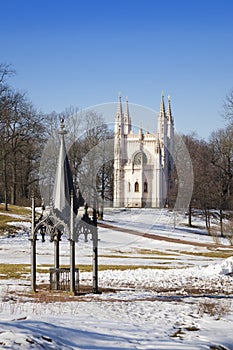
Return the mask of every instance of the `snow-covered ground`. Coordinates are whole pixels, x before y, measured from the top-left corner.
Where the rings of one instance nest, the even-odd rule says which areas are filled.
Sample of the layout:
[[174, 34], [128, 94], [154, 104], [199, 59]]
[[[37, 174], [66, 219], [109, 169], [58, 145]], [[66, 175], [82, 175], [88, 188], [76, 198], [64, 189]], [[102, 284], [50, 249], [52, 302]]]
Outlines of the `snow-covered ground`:
[[[213, 243], [213, 238], [206, 234], [201, 219], [197, 218], [195, 223], [200, 228], [190, 230], [184, 224], [188, 219], [179, 213], [175, 215], [167, 210], [107, 210], [105, 217], [106, 223], [127, 229], [132, 229], [145, 233], [180, 239], [191, 242], [186, 244], [154, 240], [104, 228], [99, 228], [99, 265], [109, 265], [109, 269], [99, 272], [99, 285], [103, 288], [109, 287], [114, 290], [97, 295], [90, 294], [67, 298], [66, 302], [42, 299], [38, 302], [29, 295], [30, 285], [28, 272], [19, 279], [0, 279], [0, 349], [102, 349], [165, 349], [216, 349], [220, 350], [229, 349], [233, 350], [233, 311], [232, 307], [233, 285], [233, 258], [217, 258], [219, 252], [233, 252], [226, 239], [218, 240], [223, 245], [215, 249], [205, 247], [206, 243]], [[0, 238], [0, 263], [19, 264], [30, 264], [30, 243], [28, 239], [27, 226], [22, 222], [23, 229], [12, 238], [7, 236]], [[45, 243], [37, 240], [37, 261], [39, 266], [44, 268], [44, 273], [37, 273], [37, 283], [48, 283], [49, 279], [48, 268], [53, 265], [53, 245], [47, 238]], [[76, 244], [76, 265], [91, 264], [91, 240], [87, 243], [81, 241]], [[61, 264], [69, 264], [69, 243], [65, 237], [61, 239]], [[91, 283], [92, 274], [84, 271], [81, 275], [81, 284]], [[192, 242], [201, 242], [204, 246], [193, 246]], [[124, 265], [129, 267], [123, 270], [119, 268]], [[119, 269], [113, 269], [111, 265], [117, 265]]]

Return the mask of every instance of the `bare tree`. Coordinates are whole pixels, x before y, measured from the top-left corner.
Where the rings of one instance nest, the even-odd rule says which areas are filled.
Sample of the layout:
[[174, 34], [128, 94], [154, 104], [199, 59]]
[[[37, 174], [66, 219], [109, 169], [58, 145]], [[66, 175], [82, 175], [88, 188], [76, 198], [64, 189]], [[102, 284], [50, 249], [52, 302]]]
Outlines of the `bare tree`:
[[7, 82], [7, 78], [9, 78], [11, 76], [15, 75], [16, 72], [15, 71], [10, 64], [8, 64], [0, 63], [0, 97], [2, 97], [4, 93], [8, 91], [9, 88]]
[[[26, 96], [18, 92], [13, 91], [10, 87], [5, 84], [8, 66], [4, 66], [0, 65], [1, 88], [0, 103], [0, 143], [1, 147], [0, 162], [0, 170], [2, 174], [0, 182], [3, 190], [0, 189], [0, 196], [4, 196], [5, 209], [8, 210], [8, 203], [15, 204], [23, 199], [28, 198], [29, 190], [38, 179], [38, 166], [40, 155], [40, 146], [44, 137], [44, 130], [42, 122], [43, 116], [35, 110], [31, 103], [28, 102]], [[13, 74], [10, 70], [9, 74]]]
[[212, 148], [212, 163], [215, 168], [215, 190], [217, 193], [219, 214], [220, 218], [220, 227], [222, 237], [223, 235], [223, 211], [231, 208], [232, 204], [233, 182], [233, 131], [230, 127], [225, 129], [220, 129], [212, 133], [210, 140], [211, 150]]
[[188, 215], [188, 225], [192, 227], [192, 219], [193, 209], [197, 209], [201, 210], [205, 217], [206, 229], [210, 234], [210, 216], [211, 210], [216, 204], [216, 194], [214, 184], [214, 169], [212, 163], [212, 154], [211, 149], [209, 145], [205, 140], [199, 139], [197, 135], [194, 133], [190, 135], [183, 136], [184, 140], [189, 152], [192, 162], [194, 177], [194, 184], [192, 198], [189, 206]]
[[83, 116], [83, 125], [84, 131], [79, 140], [73, 145], [76, 150], [76, 158], [74, 163], [76, 168], [75, 172], [77, 176], [77, 182], [84, 198], [89, 205], [95, 206], [99, 213], [101, 218], [103, 218], [103, 209], [105, 200], [110, 200], [111, 196], [112, 188], [113, 167], [111, 162], [113, 161], [113, 135], [111, 130], [109, 130], [102, 116], [93, 111], [87, 111]]
[[224, 101], [223, 104], [223, 110], [222, 115], [225, 120], [231, 125], [233, 125], [233, 88], [226, 96]]

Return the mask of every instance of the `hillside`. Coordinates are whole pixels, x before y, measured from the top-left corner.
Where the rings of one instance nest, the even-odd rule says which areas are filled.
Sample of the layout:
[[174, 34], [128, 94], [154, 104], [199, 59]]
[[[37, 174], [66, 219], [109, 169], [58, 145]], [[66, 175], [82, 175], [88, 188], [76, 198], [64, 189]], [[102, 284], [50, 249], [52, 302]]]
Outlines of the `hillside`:
[[[50, 295], [43, 289], [34, 295], [30, 294], [30, 244], [28, 240], [28, 224], [13, 235], [3, 235], [0, 239], [0, 293], [1, 297], [0, 348], [29, 349], [44, 347], [48, 349], [200, 349], [233, 349], [232, 329], [233, 323], [232, 297], [233, 293], [232, 275], [233, 269], [232, 249], [227, 239], [214, 239], [206, 234], [201, 218], [196, 217], [195, 228], [187, 228], [185, 215], [177, 213], [174, 220], [174, 214], [166, 210], [109, 210], [105, 214], [105, 219], [99, 228], [99, 284], [103, 291], [100, 295], [87, 294], [74, 297], [61, 295]], [[37, 284], [45, 287], [49, 282], [49, 269], [53, 264], [53, 245], [47, 237], [44, 244], [38, 235], [37, 248]], [[92, 241], [85, 242], [80, 240], [76, 245], [76, 263], [80, 270], [80, 286], [91, 285], [91, 268]], [[61, 264], [65, 265], [69, 264], [69, 243], [66, 237], [62, 237], [61, 246]], [[27, 214], [22, 219], [22, 224], [28, 219]]]

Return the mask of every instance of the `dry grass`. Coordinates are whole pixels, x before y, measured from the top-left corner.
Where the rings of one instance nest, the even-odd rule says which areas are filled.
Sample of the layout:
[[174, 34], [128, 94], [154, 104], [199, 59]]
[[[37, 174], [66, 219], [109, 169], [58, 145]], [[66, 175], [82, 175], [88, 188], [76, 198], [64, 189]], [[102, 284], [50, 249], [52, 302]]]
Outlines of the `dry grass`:
[[216, 319], [216, 320], [220, 320], [223, 316], [228, 314], [232, 309], [232, 301], [230, 300], [223, 299], [221, 300], [206, 300], [199, 303], [198, 308], [198, 313], [201, 317], [202, 316], [205, 314], [207, 314], [212, 317]]
[[[28, 276], [30, 272], [30, 264], [7, 264], [3, 263], [5, 264], [0, 264], [0, 279], [28, 279]], [[120, 271], [129, 270], [133, 270], [141, 268], [142, 269], [168, 269], [171, 267], [165, 266], [156, 266], [136, 265], [99, 265], [98, 269], [99, 271], [114, 270], [122, 270]], [[50, 265], [40, 265], [38, 266], [37, 267], [37, 273], [49, 273], [49, 268], [53, 267]], [[79, 268], [80, 272], [92, 272], [92, 265], [83, 264], [76, 266]], [[70, 266], [68, 265], [61, 265], [61, 268], [67, 268]]]
[[0, 213], [5, 214], [3, 213], [14, 214], [25, 216], [23, 215], [30, 217], [31, 213], [31, 210], [28, 208], [23, 207], [14, 205], [8, 205], [8, 211], [6, 211], [4, 210], [4, 206], [1, 202], [0, 205]]
[[149, 259], [154, 260], [152, 259], [159, 260], [157, 259], [164, 260], [174, 260], [177, 258], [173, 256], [179, 254], [175, 253], [169, 253], [153, 249], [135, 249], [136, 256], [133, 252], [126, 252], [119, 250], [113, 250], [112, 253], [106, 254], [100, 254], [99, 257], [102, 258], [113, 258], [117, 259], [120, 258], [133, 259], [137, 258], [146, 259], [144, 260]]
[[223, 225], [224, 235], [228, 240], [230, 245], [233, 245], [233, 222], [231, 221], [227, 221], [229, 222]]
[[181, 254], [189, 255], [193, 256], [211, 258], [221, 258], [225, 259], [232, 256], [233, 254], [233, 250], [231, 249], [221, 250], [223, 249], [217, 249], [215, 250], [211, 250], [204, 252], [199, 252], [183, 251], [179, 251], [175, 250], [174, 252], [178, 252]]
[[30, 271], [30, 265], [28, 264], [0, 264], [0, 279], [18, 279], [25, 278], [25, 275], [29, 273]]
[[172, 256], [177, 255], [177, 253], [173, 254], [175, 253], [170, 253], [166, 252], [153, 249], [137, 249], [138, 254], [143, 254], [147, 255], [145, 254], [160, 256]]
[[[0, 203], [0, 235], [5, 234], [7, 234], [6, 233], [10, 235], [15, 233], [17, 229], [17, 227], [15, 226], [11, 226], [7, 223], [12, 222], [17, 222], [19, 221], [26, 222], [30, 221], [31, 215], [31, 210], [27, 208], [18, 206], [9, 205], [8, 207], [8, 211], [4, 211], [4, 205]], [[22, 216], [20, 219], [15, 217], [10, 216], [12, 215], [18, 215]], [[19, 226], [18, 229], [20, 228]]]
[[[98, 266], [98, 270], [100, 271], [113, 270], [118, 270], [122, 271], [129, 270], [144, 269], [168, 269], [173, 267], [163, 266], [158, 266], [152, 265], [154, 266], [140, 265], [105, 265], [101, 264]], [[81, 265], [76, 266], [79, 268], [80, 272], [92, 272], [92, 265], [81, 264]], [[69, 267], [68, 265], [64, 265], [60, 267]], [[44, 272], [46, 271], [44, 270], [43, 270]]]
[[136, 256], [132, 254], [130, 255], [116, 255], [106, 254], [102, 254], [98, 256], [101, 258], [106, 258], [123, 259], [121, 258], [130, 259], [135, 259], [139, 258], [143, 260], [165, 260], [172, 261], [170, 260], [175, 260], [178, 258], [172, 257], [166, 257], [166, 254], [164, 258], [162, 255], [162, 254], [158, 256], [144, 256], [136, 255]]

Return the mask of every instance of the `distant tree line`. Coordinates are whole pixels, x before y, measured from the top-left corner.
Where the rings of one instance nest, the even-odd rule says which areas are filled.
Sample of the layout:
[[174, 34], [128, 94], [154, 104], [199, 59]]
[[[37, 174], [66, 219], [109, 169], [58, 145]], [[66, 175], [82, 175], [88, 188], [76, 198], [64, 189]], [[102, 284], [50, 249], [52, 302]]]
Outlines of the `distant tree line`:
[[[112, 133], [108, 129], [102, 117], [93, 111], [80, 113], [77, 108], [70, 107], [61, 113], [53, 112], [46, 115], [37, 110], [27, 98], [26, 94], [14, 90], [8, 83], [9, 78], [16, 73], [9, 64], [0, 64], [0, 202], [4, 203], [5, 210], [8, 210], [8, 204], [19, 205], [29, 205], [33, 192], [39, 200], [40, 196], [39, 182], [45, 182], [48, 186], [48, 203], [51, 199], [59, 142], [58, 132], [61, 117], [66, 119], [66, 127], [68, 132], [67, 141], [71, 146], [69, 150], [69, 157], [74, 176], [74, 181], [77, 187], [82, 181], [82, 192], [89, 202], [89, 204], [93, 204], [93, 198], [97, 195], [93, 191], [98, 192], [98, 206], [103, 208], [103, 201], [112, 201], [113, 175], [113, 161], [104, 161], [103, 159], [93, 166], [93, 162], [86, 155], [94, 148], [104, 141], [111, 139]], [[53, 146], [47, 156], [47, 166], [43, 175], [40, 170], [42, 153], [48, 140]], [[99, 159], [105, 157], [106, 149], [99, 147]], [[86, 187], [84, 178], [88, 176], [89, 180]], [[92, 195], [89, 188], [92, 177]]]
[[[194, 214], [201, 213], [205, 219], [206, 228], [209, 234], [214, 234], [214, 227], [211, 227], [211, 222], [214, 219], [219, 222], [219, 230], [222, 236], [229, 234], [231, 237], [233, 233], [233, 223], [231, 224], [229, 220], [231, 220], [233, 208], [233, 120], [233, 92], [226, 96], [223, 108], [223, 116], [226, 126], [211, 133], [208, 141], [199, 138], [195, 133], [188, 135], [183, 135], [183, 139], [189, 152], [192, 162], [194, 177], [194, 185], [192, 197], [188, 211], [188, 225], [192, 227], [192, 219]], [[224, 218], [228, 217], [228, 224], [224, 224]], [[176, 181], [176, 173], [173, 174]], [[174, 185], [173, 191], [176, 189]]]
[[45, 129], [43, 125], [43, 117], [33, 106], [21, 92], [15, 91], [7, 84], [7, 78], [15, 74], [14, 70], [8, 64], [0, 64], [0, 200], [5, 203], [5, 209], [8, 210], [8, 203], [15, 204], [25, 203], [25, 199], [28, 199], [38, 180], [38, 169], [41, 150], [45, 137]]

